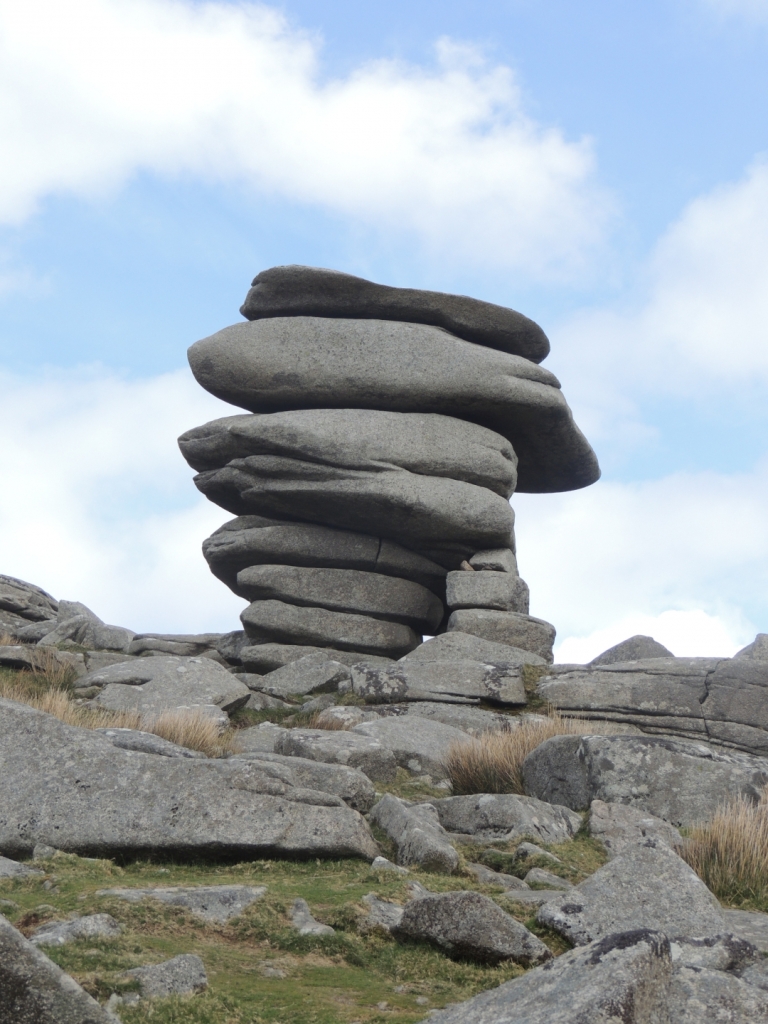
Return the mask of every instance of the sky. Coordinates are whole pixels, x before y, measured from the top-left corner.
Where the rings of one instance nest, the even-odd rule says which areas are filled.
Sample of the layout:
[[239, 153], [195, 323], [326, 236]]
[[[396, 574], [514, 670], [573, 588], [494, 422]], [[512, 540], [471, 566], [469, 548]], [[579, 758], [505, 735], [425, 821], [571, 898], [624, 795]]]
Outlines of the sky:
[[602, 480], [581, 492], [515, 496], [520, 571], [531, 587], [531, 612], [558, 627], [558, 661], [585, 661], [634, 632], [652, 635], [678, 655], [731, 655], [768, 625], [768, 0], [472, 0], [394, 0], [379, 6], [336, 0], [288, 0], [281, 4], [152, 0], [0, 0], [0, 571], [36, 583], [60, 598], [81, 600], [107, 621], [140, 631], [185, 632], [234, 630], [243, 603], [209, 574], [199, 543], [229, 516], [199, 496], [174, 440], [183, 430], [236, 410], [201, 391], [185, 363], [190, 343], [240, 319], [238, 309], [255, 273], [287, 262], [332, 267], [389, 284], [460, 292], [518, 309], [541, 324], [553, 344], [547, 362], [601, 460]]

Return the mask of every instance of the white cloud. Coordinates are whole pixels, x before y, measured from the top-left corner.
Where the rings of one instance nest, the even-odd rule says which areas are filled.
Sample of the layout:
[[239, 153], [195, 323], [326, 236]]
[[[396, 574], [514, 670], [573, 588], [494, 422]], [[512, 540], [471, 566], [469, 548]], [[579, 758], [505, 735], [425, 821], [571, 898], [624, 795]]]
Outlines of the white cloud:
[[581, 311], [551, 334], [553, 348], [552, 367], [561, 377], [583, 427], [591, 439], [636, 444], [652, 437], [656, 429], [643, 418], [642, 405], [645, 400], [693, 401], [699, 403], [737, 401], [740, 407], [756, 402], [763, 408], [768, 377], [768, 162], [757, 160], [740, 181], [721, 186], [691, 202], [662, 236], [641, 272], [633, 298], [620, 306]]
[[531, 612], [554, 623], [568, 661], [576, 651], [593, 655], [636, 632], [648, 632], [679, 654], [727, 654], [750, 641], [757, 631], [768, 631], [768, 533], [768, 466], [766, 462], [750, 474], [676, 474], [654, 480], [631, 484], [601, 482], [585, 490], [559, 495], [515, 495], [520, 571], [531, 587]]
[[739, 635], [739, 624], [723, 621], [699, 609], [687, 611], [668, 610], [656, 616], [640, 614], [624, 617], [583, 637], [566, 637], [556, 648], [556, 662], [585, 664], [604, 651], [627, 638], [637, 635], [651, 636], [678, 657], [729, 657], [746, 644], [734, 639], [734, 635]]
[[558, 129], [542, 127], [526, 116], [512, 70], [487, 65], [474, 50], [443, 41], [437, 46], [438, 66], [431, 70], [386, 60], [366, 63], [344, 78], [322, 80], [318, 42], [292, 29], [275, 9], [251, 3], [193, 3], [180, 0], [29, 0], [0, 0], [0, 129], [4, 154], [0, 170], [0, 221], [20, 222], [48, 195], [65, 192], [86, 196], [118, 186], [141, 169], [166, 176], [193, 174], [215, 181], [243, 181], [258, 191], [321, 207], [377, 228], [417, 237], [428, 248], [453, 254], [457, 261], [487, 263], [534, 275], [581, 272], [592, 248], [602, 240], [611, 202], [593, 186], [593, 156], [588, 140], [567, 141]]
[[201, 541], [230, 516], [198, 495], [177, 446], [176, 437], [186, 429], [233, 410], [201, 390], [186, 370], [140, 381], [125, 381], [98, 369], [87, 372], [51, 372], [37, 380], [24, 380], [5, 374], [0, 379], [4, 398], [0, 408], [0, 435], [7, 440], [0, 448], [0, 564], [3, 572], [40, 585], [59, 598], [82, 600], [105, 620], [141, 631], [190, 632], [239, 628], [238, 615], [244, 604], [210, 574], [200, 550]]

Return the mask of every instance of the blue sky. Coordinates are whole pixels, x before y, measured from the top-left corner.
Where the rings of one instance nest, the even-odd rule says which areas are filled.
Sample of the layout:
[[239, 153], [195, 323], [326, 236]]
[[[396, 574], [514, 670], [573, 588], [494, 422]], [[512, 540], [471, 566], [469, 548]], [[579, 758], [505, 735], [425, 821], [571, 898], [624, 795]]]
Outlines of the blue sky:
[[196, 387], [185, 367], [189, 343], [233, 321], [253, 274], [286, 261], [331, 266], [390, 283], [460, 291], [518, 308], [541, 323], [552, 340], [551, 367], [602, 461], [604, 480], [581, 494], [516, 497], [521, 568], [532, 588], [532, 610], [558, 626], [561, 658], [588, 657], [633, 631], [651, 632], [678, 653], [729, 653], [768, 627], [768, 447], [766, 436], [768, 363], [768, 4], [765, 0], [657, 0], [647, 3], [510, 0], [372, 5], [316, 0], [272, 5], [121, 0], [0, 0], [0, 365], [3, 492], [0, 496], [0, 569], [89, 604], [105, 618], [140, 630], [234, 629], [240, 603], [208, 575], [198, 544], [226, 515], [199, 499], [173, 441], [182, 430], [228, 410]]

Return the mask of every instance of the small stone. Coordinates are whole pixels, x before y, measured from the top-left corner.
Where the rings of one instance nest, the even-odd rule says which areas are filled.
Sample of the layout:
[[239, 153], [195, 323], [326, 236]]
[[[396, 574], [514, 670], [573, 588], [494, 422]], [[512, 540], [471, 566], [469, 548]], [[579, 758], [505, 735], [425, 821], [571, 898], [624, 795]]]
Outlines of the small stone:
[[41, 843], [36, 843], [33, 849], [32, 859], [36, 861], [44, 861], [52, 859], [59, 851], [55, 848], [47, 844]]
[[478, 863], [466, 863], [467, 870], [471, 872], [480, 884], [489, 885], [508, 890], [512, 888], [528, 888], [527, 883], [520, 879], [514, 876], [492, 870], [486, 866]]
[[208, 983], [203, 961], [197, 956], [189, 954], [182, 954], [162, 963], [136, 968], [125, 972], [123, 976], [136, 979], [139, 983], [141, 996], [145, 998], [161, 998], [173, 995], [183, 995], [203, 991]]
[[504, 572], [514, 575], [518, 574], [517, 562], [514, 551], [508, 548], [475, 552], [468, 563], [472, 569], [479, 571], [487, 571]]
[[523, 842], [516, 846], [515, 855], [519, 860], [524, 860], [530, 857], [542, 857], [561, 865], [562, 861], [554, 855], [536, 845], [529, 842]]
[[19, 878], [44, 875], [43, 871], [26, 865], [0, 855], [0, 878]]
[[318, 936], [335, 934], [335, 930], [330, 926], [320, 923], [313, 917], [306, 901], [301, 898], [297, 898], [294, 902], [291, 911], [291, 917], [292, 925], [296, 931], [301, 935], [313, 935]]
[[383, 856], [377, 856], [371, 864], [370, 869], [372, 871], [389, 871], [401, 874], [408, 874], [410, 869], [395, 864]]
[[464, 956], [477, 960], [492, 962], [511, 960], [526, 964], [537, 964], [549, 959], [552, 955], [545, 944], [499, 907], [493, 900], [476, 892], [462, 891], [425, 896], [407, 904], [400, 923], [395, 930], [396, 935], [413, 939], [426, 939], [438, 945], [454, 956]]
[[399, 925], [403, 914], [403, 907], [397, 904], [379, 899], [375, 893], [370, 893], [363, 897], [362, 902], [367, 906], [368, 916], [360, 925], [360, 930], [364, 932], [376, 930], [380, 930], [389, 933]]
[[122, 933], [122, 926], [112, 917], [108, 914], [96, 914], [82, 917], [76, 917], [67, 921], [51, 922], [43, 925], [36, 929], [30, 937], [30, 941], [37, 946], [59, 946], [82, 939], [105, 938], [115, 938]]
[[428, 1005], [429, 1001], [427, 997], [421, 996], [417, 996], [415, 1000], [416, 1004], [421, 1006]]
[[525, 876], [524, 880], [528, 886], [537, 885], [541, 885], [558, 890], [571, 887], [572, 884], [563, 878], [541, 868], [532, 868]]
[[249, 886], [224, 885], [214, 886], [132, 889], [113, 889], [97, 890], [97, 896], [112, 896], [133, 903], [139, 903], [144, 898], [157, 900], [167, 905], [179, 907], [189, 910], [192, 914], [208, 922], [223, 924], [238, 916], [254, 902], [262, 897], [267, 890], [266, 886]]
[[262, 976], [268, 978], [272, 978], [283, 979], [287, 977], [287, 972], [270, 964], [270, 962], [266, 961], [259, 964], [259, 971]]

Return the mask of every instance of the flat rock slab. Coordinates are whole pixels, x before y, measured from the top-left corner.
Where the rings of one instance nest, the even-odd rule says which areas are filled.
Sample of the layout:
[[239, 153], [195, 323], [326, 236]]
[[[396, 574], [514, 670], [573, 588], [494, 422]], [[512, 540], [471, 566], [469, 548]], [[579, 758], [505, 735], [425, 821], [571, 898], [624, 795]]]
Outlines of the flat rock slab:
[[354, 693], [370, 704], [393, 703], [405, 700], [474, 704], [484, 700], [507, 706], [520, 706], [526, 703], [525, 691], [519, 666], [507, 664], [485, 664], [473, 661], [409, 661], [405, 659], [395, 665], [382, 667], [362, 662], [352, 667], [351, 679]]
[[301, 935], [323, 936], [335, 934], [335, 929], [316, 920], [311, 913], [309, 906], [303, 898], [297, 898], [294, 902], [291, 909], [291, 920], [293, 928]]
[[363, 709], [363, 713], [369, 715], [404, 715], [436, 721], [453, 727], [473, 736], [486, 732], [506, 731], [517, 727], [517, 718], [489, 710], [462, 704], [446, 703], [429, 701], [425, 702], [416, 701], [403, 704], [387, 705], [373, 705]]
[[583, 1024], [666, 1024], [670, 1019], [668, 1012], [669, 987], [672, 975], [669, 942], [663, 934], [643, 930], [617, 934], [583, 948], [571, 950], [518, 978], [491, 989], [467, 1001], [429, 1015], [430, 1024]]
[[429, 639], [404, 657], [402, 661], [410, 666], [418, 662], [436, 662], [473, 661], [487, 664], [520, 665], [526, 664], [547, 665], [545, 659], [527, 650], [504, 643], [495, 642], [469, 633], [452, 630]]
[[274, 564], [361, 570], [411, 580], [428, 588], [439, 596], [444, 595], [446, 569], [423, 556], [388, 540], [368, 534], [338, 529], [317, 524], [299, 523], [274, 517], [240, 516], [224, 524], [203, 542], [203, 553], [213, 573], [234, 590], [237, 585], [236, 578], [239, 571], [253, 565]]
[[102, 735], [111, 743], [118, 748], [169, 757], [178, 757], [198, 759], [203, 759], [207, 756], [199, 751], [189, 749], [147, 732], [125, 728], [103, 728], [94, 731]]
[[187, 353], [192, 371], [201, 386], [225, 401], [260, 414], [299, 408], [373, 408], [400, 412], [439, 413], [479, 422], [509, 439], [519, 457], [518, 491], [558, 491], [587, 486], [600, 476], [596, 456], [575, 424], [555, 377], [528, 360], [470, 343], [431, 326], [376, 320], [356, 320], [301, 316], [279, 317], [234, 325], [194, 344]]
[[0, 1024], [115, 1024], [116, 1018], [107, 1012], [68, 975], [64, 972], [0, 915]]
[[434, 780], [446, 778], [445, 764], [450, 748], [455, 744], [467, 743], [467, 734], [449, 725], [428, 719], [408, 716], [382, 718], [374, 722], [365, 722], [353, 727], [352, 732], [373, 738], [393, 752], [397, 764], [415, 775], [429, 774]]
[[756, 947], [761, 953], [768, 954], [768, 914], [751, 911], [746, 911], [734, 909], [724, 909], [723, 913], [727, 931], [731, 932], [740, 939], [747, 941]]
[[240, 595], [249, 600], [279, 600], [294, 604], [322, 607], [332, 610], [373, 616], [404, 623], [419, 631], [436, 630], [443, 619], [444, 609], [442, 602], [428, 589], [415, 582], [375, 573], [349, 569], [302, 567], [275, 565], [258, 565], [241, 570], [237, 577], [237, 589]]
[[369, 860], [380, 853], [363, 818], [333, 795], [290, 785], [280, 779], [280, 767], [233, 760], [215, 761], [160, 757], [118, 749], [101, 736], [65, 724], [26, 705], [0, 699], [0, 777], [17, 779], [16, 784], [0, 791], [0, 848], [13, 856], [27, 855], [39, 841], [69, 852], [103, 856], [118, 853], [146, 854], [155, 851], [244, 856], [279, 851], [316, 856], [361, 856]]
[[685, 740], [633, 735], [614, 736], [561, 736], [547, 740], [528, 755], [523, 764], [523, 775], [526, 792], [539, 798], [579, 810], [588, 808], [594, 799], [632, 806], [678, 826], [709, 819], [719, 805], [739, 794], [757, 802], [768, 779], [768, 760]]
[[387, 794], [374, 806], [370, 814], [371, 822], [383, 829], [397, 847], [397, 861], [400, 866], [418, 865], [426, 870], [449, 874], [455, 871], [459, 864], [459, 858], [439, 820], [433, 804], [417, 804]]
[[332, 647], [266, 642], [243, 647], [241, 651], [241, 656], [244, 668], [250, 673], [264, 675], [312, 654], [321, 654], [325, 658], [345, 665], [349, 667], [363, 660], [382, 665], [392, 664], [392, 658], [381, 656], [373, 656], [353, 650], [343, 651]]
[[540, 908], [536, 919], [560, 933], [576, 945], [583, 945], [611, 934], [622, 927], [643, 928], [662, 931], [670, 937], [706, 938], [721, 934], [726, 930], [722, 910], [716, 898], [687, 864], [661, 840], [646, 839], [641, 842], [629, 845], [612, 860], [567, 893]]
[[474, 343], [525, 357], [536, 363], [541, 362], [549, 352], [548, 339], [538, 324], [513, 309], [461, 295], [417, 289], [401, 288], [378, 284], [356, 276], [337, 271], [299, 265], [286, 265], [267, 269], [255, 277], [240, 312], [247, 320], [298, 315], [400, 321], [433, 325]]
[[98, 896], [113, 896], [132, 903], [137, 903], [146, 898], [156, 900], [171, 906], [180, 907], [209, 922], [222, 924], [237, 916], [254, 902], [262, 897], [267, 890], [266, 886], [246, 886], [225, 885], [213, 886], [135, 889], [115, 888], [96, 891]]
[[116, 664], [87, 675], [80, 685], [100, 685], [104, 687], [93, 701], [97, 706], [118, 711], [126, 710], [135, 711], [145, 716], [158, 715], [165, 711], [181, 708], [197, 708], [213, 705], [228, 713], [244, 705], [250, 695], [248, 688], [220, 665], [208, 658], [191, 658], [171, 656], [157, 656]]
[[564, 806], [551, 804], [534, 798], [512, 794], [482, 794], [450, 797], [434, 801], [440, 822], [448, 832], [472, 836], [482, 840], [512, 840], [525, 837], [530, 837], [549, 844], [564, 842], [572, 838], [581, 826], [581, 817]]
[[[302, 607], [275, 600], [255, 601], [242, 612], [240, 617], [248, 636], [258, 641], [334, 647], [368, 654], [399, 657], [421, 644], [421, 637], [407, 625], [387, 621], [364, 615], [338, 612], [318, 607]], [[245, 648], [244, 653], [253, 649]]]
[[493, 642], [505, 644], [527, 650], [537, 655], [550, 664], [553, 659], [553, 646], [556, 634], [555, 627], [545, 621], [525, 614], [482, 608], [471, 609], [466, 608], [453, 611], [450, 616], [446, 627], [448, 632], [455, 631], [472, 634]]
[[645, 660], [558, 671], [540, 680], [537, 687], [539, 696], [561, 710], [577, 712], [590, 718], [626, 722], [639, 726], [644, 732], [671, 735], [715, 743], [760, 756], [768, 756], [768, 662], [739, 657], [734, 659], [653, 657]]
[[367, 813], [373, 805], [376, 792], [371, 780], [360, 770], [345, 765], [321, 762], [305, 758], [264, 752], [257, 754], [248, 755], [253, 759], [280, 766], [287, 775], [282, 777], [289, 783], [295, 786], [327, 793], [334, 795], [341, 799], [349, 806], [363, 814]]
[[375, 409], [347, 408], [308, 409], [304, 408], [262, 415], [244, 415], [224, 417], [188, 431], [179, 438], [179, 446], [187, 462], [198, 471], [218, 469], [233, 461], [254, 456], [287, 457], [320, 466], [373, 471], [400, 470], [426, 477], [441, 477], [474, 484], [495, 492], [507, 500], [515, 491], [517, 459], [511, 444], [501, 435], [463, 419], [435, 414], [391, 412]]
[[322, 650], [297, 660], [253, 680], [259, 689], [271, 696], [281, 698], [306, 695], [323, 689], [337, 690], [339, 684], [350, 679], [349, 667], [330, 659]]
[[162, 634], [144, 633], [135, 635], [128, 649], [128, 653], [135, 655], [151, 655], [164, 654], [191, 657], [199, 656], [213, 651], [222, 634]]
[[529, 589], [526, 583], [518, 576], [505, 571], [455, 571], [448, 573], [446, 583], [446, 603], [451, 610], [483, 608], [529, 614]]
[[76, 918], [66, 921], [46, 923], [35, 930], [30, 937], [31, 944], [38, 946], [60, 946], [76, 941], [87, 939], [109, 939], [118, 937], [123, 930], [121, 925], [112, 917], [108, 914], [95, 914]]
[[392, 930], [396, 937], [430, 941], [452, 955], [493, 963], [507, 960], [532, 965], [551, 959], [552, 955], [544, 943], [503, 910], [490, 898], [476, 892], [463, 891], [424, 896], [407, 904], [399, 924]]
[[600, 800], [592, 800], [588, 822], [590, 834], [604, 845], [610, 857], [614, 857], [628, 845], [648, 837], [656, 838], [664, 841], [672, 848], [679, 847], [683, 841], [678, 830], [667, 822], [632, 806], [615, 803], [606, 803]]
[[22, 878], [36, 876], [42, 876], [46, 873], [38, 869], [5, 857], [0, 855], [0, 878]]
[[428, 557], [453, 568], [478, 548], [510, 544], [514, 519], [508, 500], [488, 488], [445, 477], [427, 476], [394, 467], [358, 469], [331, 466], [286, 456], [252, 456], [233, 460], [221, 468], [197, 473], [193, 483], [207, 498], [233, 514], [285, 518], [293, 513], [305, 521], [358, 532], [366, 530], [422, 552]]
[[275, 744], [275, 753], [306, 758], [310, 760], [346, 765], [358, 769], [374, 781], [394, 781], [397, 771], [397, 762], [392, 750], [373, 738], [347, 731], [333, 731], [318, 729], [293, 729], [284, 731]]
[[162, 963], [136, 968], [125, 972], [123, 976], [138, 981], [142, 998], [160, 998], [175, 995], [184, 995], [203, 991], [207, 986], [208, 982], [203, 962], [198, 956], [190, 954], [182, 954]]

